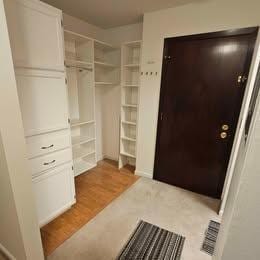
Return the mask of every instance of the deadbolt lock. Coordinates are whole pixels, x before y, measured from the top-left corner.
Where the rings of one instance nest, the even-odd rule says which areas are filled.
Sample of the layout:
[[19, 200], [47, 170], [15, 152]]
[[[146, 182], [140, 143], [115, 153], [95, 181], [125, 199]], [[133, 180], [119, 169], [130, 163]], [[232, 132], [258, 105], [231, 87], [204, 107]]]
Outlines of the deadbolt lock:
[[226, 124], [223, 124], [222, 126], [222, 130], [227, 131], [229, 128], [230, 127]]
[[227, 137], [227, 133], [225, 132], [221, 132], [220, 137], [222, 138], [220, 139], [225, 139]]

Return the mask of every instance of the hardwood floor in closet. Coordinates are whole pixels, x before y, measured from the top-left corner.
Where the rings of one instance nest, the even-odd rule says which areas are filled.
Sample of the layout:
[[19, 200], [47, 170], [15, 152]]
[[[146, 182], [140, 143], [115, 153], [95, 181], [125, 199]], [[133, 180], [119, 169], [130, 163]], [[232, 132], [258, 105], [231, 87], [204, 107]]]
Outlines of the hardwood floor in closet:
[[45, 226], [41, 228], [41, 232], [44, 251], [46, 256], [50, 255], [54, 250], [77, 231], [94, 217], [112, 201], [133, 184], [139, 178], [133, 174], [133, 169], [131, 166], [127, 166], [119, 170], [116, 162], [109, 160], [104, 160], [99, 162], [97, 167], [94, 168], [87, 173], [82, 174], [76, 177], [75, 181], [77, 202], [72, 208]]

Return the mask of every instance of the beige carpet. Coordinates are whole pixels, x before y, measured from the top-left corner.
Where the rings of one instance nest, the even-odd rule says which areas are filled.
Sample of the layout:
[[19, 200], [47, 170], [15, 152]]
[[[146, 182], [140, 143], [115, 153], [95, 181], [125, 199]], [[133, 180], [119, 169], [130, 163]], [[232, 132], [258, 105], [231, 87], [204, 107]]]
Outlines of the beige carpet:
[[63, 259], [61, 260], [111, 260], [115, 258], [135, 228], [139, 220], [141, 219], [186, 237], [182, 257], [183, 260], [207, 260], [212, 258], [200, 250], [206, 229], [210, 219], [220, 221], [216, 213], [219, 205], [219, 200], [217, 200], [196, 194], [191, 192], [149, 179], [144, 178], [140, 178], [137, 182], [113, 202], [57, 249], [53, 253], [47, 260]]

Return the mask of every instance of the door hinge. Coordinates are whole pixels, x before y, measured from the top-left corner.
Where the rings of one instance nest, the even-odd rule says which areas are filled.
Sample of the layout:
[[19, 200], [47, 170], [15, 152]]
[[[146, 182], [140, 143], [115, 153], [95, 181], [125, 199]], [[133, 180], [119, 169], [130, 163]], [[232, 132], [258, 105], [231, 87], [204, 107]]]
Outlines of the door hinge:
[[66, 77], [65, 79], [65, 83], [67, 86], [68, 81]]
[[61, 27], [63, 27], [63, 20], [61, 20]]
[[74, 170], [74, 167], [72, 165], [72, 170]]
[[160, 115], [160, 119], [162, 122], [163, 118], [163, 113], [161, 111]]
[[68, 117], [68, 123], [70, 124], [71, 121]]

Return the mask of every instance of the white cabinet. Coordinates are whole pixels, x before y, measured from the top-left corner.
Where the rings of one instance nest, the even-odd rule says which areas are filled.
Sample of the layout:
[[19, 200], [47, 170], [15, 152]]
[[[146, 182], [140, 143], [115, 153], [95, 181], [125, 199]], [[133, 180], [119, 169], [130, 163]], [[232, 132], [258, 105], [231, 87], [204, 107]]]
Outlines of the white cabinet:
[[73, 193], [73, 187], [71, 186], [72, 178], [74, 178], [71, 166], [71, 164], [68, 164], [58, 167], [51, 171], [45, 173], [33, 179], [33, 184], [38, 215], [40, 227], [47, 223], [70, 207], [73, 202], [74, 198]]
[[25, 136], [29, 136], [55, 130], [69, 128], [68, 121], [67, 88], [65, 82], [65, 77], [64, 73], [57, 72], [17, 69], [16, 74], [17, 85], [25, 133]]
[[72, 164], [72, 157], [71, 136], [68, 119], [68, 97], [64, 64], [64, 49], [63, 32], [61, 23], [62, 19], [62, 12], [57, 9], [37, 0], [6, 0], [5, 5], [9, 32], [16, 75], [17, 87], [24, 128], [28, 149], [28, 158], [31, 165], [36, 204], [38, 212], [39, 222], [41, 226], [47, 223], [67, 209], [75, 202], [75, 197], [74, 174]]
[[61, 11], [42, 2], [37, 0], [8, 0], [6, 2], [7, 18], [11, 43], [15, 66], [28, 68], [56, 70], [64, 71], [64, 55], [62, 29], [62, 13]]

